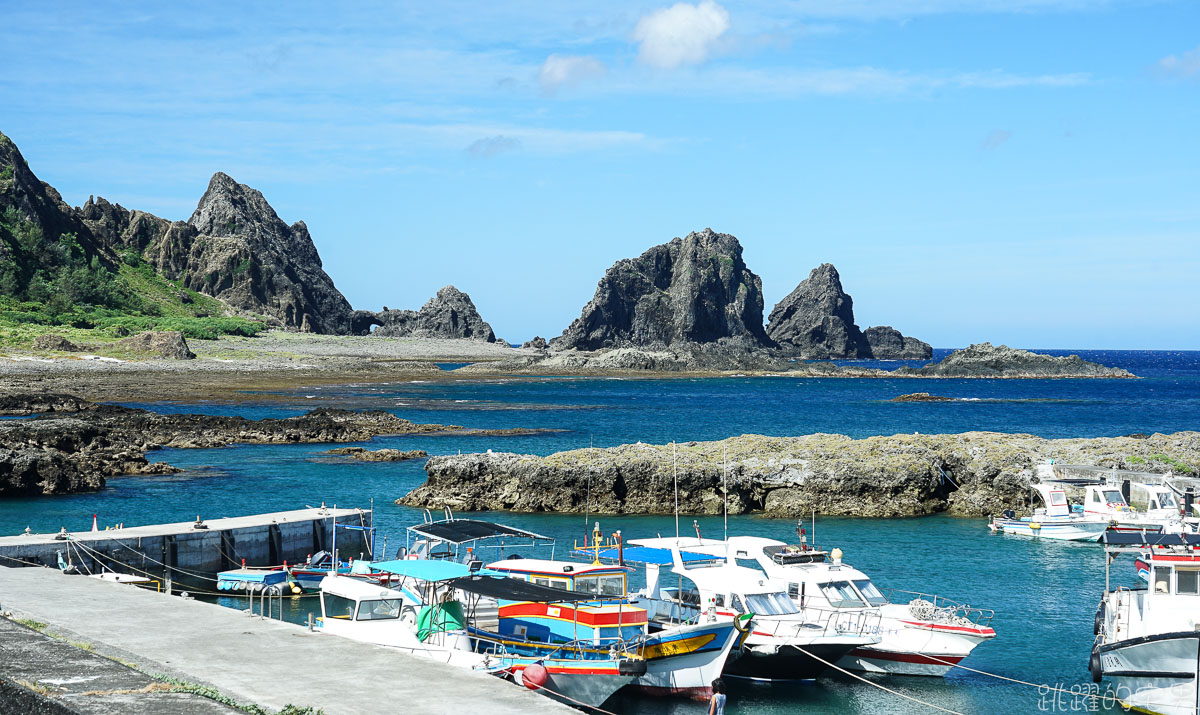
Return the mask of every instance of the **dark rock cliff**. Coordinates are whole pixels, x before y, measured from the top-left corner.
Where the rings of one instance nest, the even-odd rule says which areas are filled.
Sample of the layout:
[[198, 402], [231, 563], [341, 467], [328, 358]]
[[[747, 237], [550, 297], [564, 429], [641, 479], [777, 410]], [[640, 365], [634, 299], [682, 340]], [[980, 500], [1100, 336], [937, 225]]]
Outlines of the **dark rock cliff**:
[[600, 281], [593, 299], [584, 307], [581, 315], [558, 337], [549, 342], [555, 350], [585, 350], [629, 346], [667, 346], [680, 343], [710, 343], [724, 338], [738, 340], [753, 348], [772, 344], [762, 328], [763, 299], [760, 278], [746, 267], [742, 257], [742, 247], [734, 236], [705, 229], [654, 247], [634, 259], [624, 259], [611, 266]]
[[381, 325], [373, 334], [378, 336], [391, 337], [455, 338], [496, 342], [496, 338], [490, 325], [483, 320], [469, 296], [451, 285], [442, 288], [419, 311], [405, 310], [385, 310], [375, 315]]
[[770, 312], [766, 332], [785, 352], [807, 359], [868, 358], [892, 359], [903, 358], [925, 359], [932, 355], [932, 348], [924, 342], [904, 336], [889, 326], [871, 328], [865, 333], [854, 323], [853, 300], [843, 289], [838, 271], [832, 264], [824, 263], [819, 266]]

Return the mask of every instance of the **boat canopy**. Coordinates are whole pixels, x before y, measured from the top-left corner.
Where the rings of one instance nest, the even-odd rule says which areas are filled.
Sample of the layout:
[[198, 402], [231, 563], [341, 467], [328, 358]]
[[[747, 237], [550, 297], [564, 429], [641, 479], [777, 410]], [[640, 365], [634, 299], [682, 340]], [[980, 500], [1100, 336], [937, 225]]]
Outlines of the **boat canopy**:
[[[623, 548], [623, 559], [625, 563], [657, 565], [673, 565], [672, 549], [663, 548], [633, 546]], [[713, 561], [716, 557], [712, 555], [686, 551], [680, 551], [681, 558], [684, 563], [707, 561]], [[616, 547], [599, 549], [598, 558], [605, 561], [617, 562], [622, 555]], [[589, 557], [598, 556], [595, 548], [579, 548], [572, 552], [579, 556]]]
[[1200, 546], [1200, 534], [1192, 533], [1174, 533], [1126, 532], [1106, 531], [1102, 537], [1102, 542], [1107, 546], [1141, 547], [1146, 546]]
[[401, 576], [411, 577], [419, 580], [433, 582], [445, 581], [470, 576], [473, 572], [490, 576], [501, 576], [505, 575], [493, 571], [479, 570], [472, 572], [468, 566], [456, 562], [439, 560], [416, 559], [418, 560], [395, 560], [370, 564], [373, 569]]
[[449, 520], [432, 522], [409, 527], [409, 531], [439, 541], [455, 544], [461, 544], [482, 539], [502, 537], [516, 537], [552, 541], [550, 537], [543, 536], [532, 532], [496, 523], [469, 519], [453, 519]]
[[502, 600], [547, 603], [570, 603], [605, 600], [600, 595], [592, 593], [577, 592], [539, 585], [528, 581], [511, 578], [497, 578], [487, 575], [470, 575], [450, 580], [446, 585], [460, 590]]

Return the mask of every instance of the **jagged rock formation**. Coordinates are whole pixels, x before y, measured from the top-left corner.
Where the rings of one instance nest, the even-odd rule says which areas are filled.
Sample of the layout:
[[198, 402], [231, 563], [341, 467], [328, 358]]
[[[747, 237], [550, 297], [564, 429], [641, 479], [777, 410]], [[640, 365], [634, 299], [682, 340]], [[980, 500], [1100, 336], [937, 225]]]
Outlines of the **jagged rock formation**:
[[904, 336], [888, 326], [869, 329], [865, 335], [854, 322], [853, 299], [843, 289], [838, 271], [832, 264], [824, 263], [811, 271], [809, 276], [773, 308], [768, 317], [767, 335], [786, 352], [807, 359], [862, 358], [929, 358], [933, 351], [928, 344]]
[[1136, 376], [1121, 368], [1108, 367], [1094, 362], [1086, 361], [1075, 355], [1056, 357], [984, 342], [951, 353], [940, 362], [918, 368], [903, 367], [893, 372], [897, 376], [956, 378], [961, 377], [1016, 378], [1132, 378]]
[[652, 248], [635, 259], [624, 259], [611, 266], [600, 281], [594, 297], [561, 336], [549, 341], [554, 350], [594, 350], [603, 348], [669, 346], [684, 343], [710, 343], [727, 337], [754, 348], [772, 345], [762, 329], [763, 302], [760, 278], [747, 268], [742, 258], [742, 248], [736, 237], [706, 229]]
[[545, 350], [548, 348], [548, 344], [546, 340], [540, 336], [536, 336], [531, 340], [527, 341], [521, 345], [521, 348], [530, 348], [540, 350]]
[[[164, 277], [181, 282], [186, 288], [220, 299], [235, 313], [261, 314], [286, 327], [325, 333], [349, 333], [353, 310], [326, 273], [304, 222], [286, 226], [258, 191], [237, 183], [224, 173], [215, 173], [190, 220], [172, 222], [142, 211], [133, 211], [93, 196], [80, 208], [69, 207], [52, 187], [38, 180], [10, 139], [0, 133], [0, 212], [11, 207], [41, 230], [48, 241], [71, 232], [88, 259], [94, 258], [113, 268], [129, 255], [147, 263]], [[11, 260], [11, 248], [0, 240], [0, 261]]]
[[[730, 513], [758, 512], [773, 516], [808, 517], [813, 510], [826, 515], [898, 517], [944, 512], [965, 516], [983, 516], [1028, 505], [1028, 486], [1038, 464], [1055, 457], [1059, 462], [1145, 470], [1179, 472], [1178, 464], [1200, 465], [1200, 432], [1187, 432], [1143, 438], [1045, 439], [1030, 435], [972, 432], [962, 434], [881, 436], [855, 440], [841, 435], [817, 434], [793, 438], [746, 435], [716, 442], [678, 444], [679, 509], [692, 513], [721, 513], [724, 460], [728, 458], [728, 504]], [[605, 449], [582, 449], [545, 456], [500, 453], [435, 456], [426, 463], [427, 482], [397, 501], [404, 505], [473, 510], [547, 511], [637, 514], [671, 514], [675, 504], [671, 445], [638, 444]], [[589, 477], [591, 504], [587, 503]]]
[[115, 345], [119, 348], [139, 353], [148, 353], [161, 358], [185, 360], [195, 359], [196, 355], [192, 353], [183, 335], [177, 331], [147, 331], [118, 341]]
[[932, 355], [932, 348], [929, 344], [911, 337], [906, 337], [890, 326], [875, 326], [863, 331], [863, 338], [868, 346], [870, 356], [879, 359], [929, 359]]
[[419, 311], [405, 310], [386, 310], [374, 315], [381, 325], [372, 334], [387, 337], [455, 338], [480, 340], [493, 343], [497, 340], [490, 325], [482, 319], [470, 297], [451, 285], [442, 288]]

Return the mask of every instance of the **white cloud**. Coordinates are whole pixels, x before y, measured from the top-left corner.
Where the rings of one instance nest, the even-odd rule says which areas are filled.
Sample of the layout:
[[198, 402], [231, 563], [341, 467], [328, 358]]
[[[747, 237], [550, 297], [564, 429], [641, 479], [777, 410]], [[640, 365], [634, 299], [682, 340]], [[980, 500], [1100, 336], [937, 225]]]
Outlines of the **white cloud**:
[[602, 76], [606, 71], [605, 65], [594, 57], [551, 54], [542, 66], [539, 73], [539, 82], [544, 93], [549, 94], [555, 93], [558, 89], [575, 87], [584, 80]]
[[670, 7], [657, 10], [641, 18], [634, 29], [633, 38], [639, 45], [639, 59], [649, 65], [669, 69], [685, 64], [697, 64], [702, 62], [710, 55], [714, 44], [730, 27], [729, 12], [712, 0], [704, 0], [698, 4], [677, 3]]
[[1184, 52], [1177, 55], [1173, 54], [1166, 57], [1159, 61], [1158, 66], [1159, 70], [1168, 75], [1187, 78], [1200, 76], [1200, 46]]
[[521, 145], [520, 139], [503, 135], [495, 135], [476, 140], [466, 148], [466, 152], [475, 157], [482, 158], [490, 158], [501, 153], [518, 149]]
[[1012, 132], [1007, 130], [995, 129], [987, 134], [981, 143], [982, 147], [986, 150], [994, 150], [1011, 138]]

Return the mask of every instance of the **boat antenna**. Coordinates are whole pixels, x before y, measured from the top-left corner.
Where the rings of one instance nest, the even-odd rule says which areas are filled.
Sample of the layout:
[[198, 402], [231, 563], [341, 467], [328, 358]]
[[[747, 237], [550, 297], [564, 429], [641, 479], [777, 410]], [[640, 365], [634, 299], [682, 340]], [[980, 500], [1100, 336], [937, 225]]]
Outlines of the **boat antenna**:
[[812, 512], [812, 545], [815, 550], [817, 547], [816, 531], [815, 520], [815, 507]]
[[727, 444], [723, 442], [723, 482], [722, 486], [723, 490], [724, 522], [724, 540], [728, 541], [728, 498], [727, 481], [728, 471]]
[[589, 458], [587, 482], [587, 494], [585, 508], [585, 541], [587, 529], [590, 519], [590, 493], [592, 473], [592, 469], [594, 462], [594, 434], [589, 434]]
[[672, 444], [673, 464], [674, 484], [675, 512], [676, 544], [678, 545], [680, 536], [679, 523], [679, 510], [678, 487], [677, 456], [676, 444], [673, 440]]

